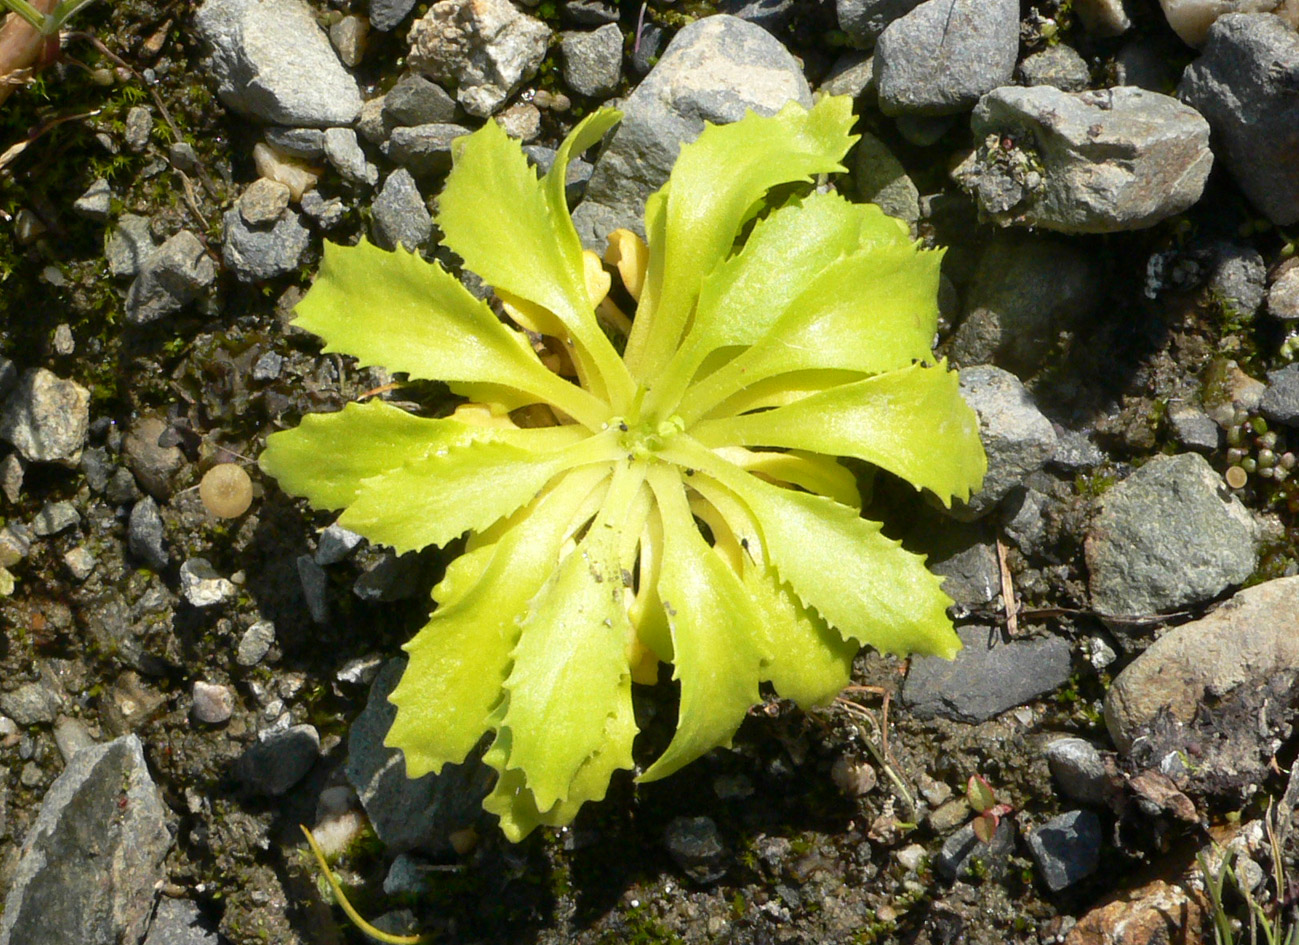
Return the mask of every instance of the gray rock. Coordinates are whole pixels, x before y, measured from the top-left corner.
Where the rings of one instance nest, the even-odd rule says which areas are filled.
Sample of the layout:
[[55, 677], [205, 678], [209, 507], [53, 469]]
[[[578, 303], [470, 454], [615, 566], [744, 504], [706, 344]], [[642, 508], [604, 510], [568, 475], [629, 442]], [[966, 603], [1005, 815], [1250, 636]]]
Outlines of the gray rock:
[[14, 446], [26, 462], [51, 462], [74, 468], [79, 461], [89, 430], [89, 391], [74, 381], [61, 379], [43, 367], [24, 372], [0, 409], [0, 437]]
[[266, 129], [264, 135], [265, 141], [274, 149], [286, 155], [311, 161], [324, 157], [324, 131], [319, 128], [290, 128], [274, 126]]
[[220, 945], [221, 939], [213, 925], [205, 918], [196, 904], [190, 900], [162, 897], [159, 901], [146, 937], [140, 945]]
[[80, 751], [97, 744], [86, 723], [79, 719], [61, 715], [56, 720], [53, 732], [56, 744], [65, 765]]
[[1228, 495], [1221, 478], [1201, 455], [1188, 453], [1174, 456], [1157, 456], [1103, 495], [1098, 513], [1085, 540], [1085, 550], [1093, 608], [1099, 613], [1120, 618], [1147, 616], [1207, 602], [1231, 585], [1243, 582], [1256, 566], [1256, 526], [1247, 509], [1235, 497]]
[[1102, 805], [1108, 800], [1110, 780], [1104, 757], [1092, 744], [1080, 738], [1066, 737], [1054, 740], [1046, 747], [1046, 756], [1050, 770], [1064, 795], [1073, 800], [1089, 804]]
[[8, 567], [20, 561], [30, 553], [30, 549], [32, 537], [30, 531], [20, 522], [11, 522], [0, 529], [0, 567]]
[[1003, 502], [1003, 529], [1006, 536], [1026, 555], [1035, 555], [1043, 552], [1043, 545], [1047, 537], [1044, 510], [1049, 500], [1044, 494], [1035, 489], [1021, 486], [1013, 490]]
[[79, 215], [96, 222], [103, 222], [107, 220], [111, 212], [112, 192], [107, 180], [99, 177], [73, 204], [73, 210]]
[[574, 92], [588, 97], [603, 97], [609, 95], [616, 89], [621, 78], [622, 45], [623, 39], [621, 29], [616, 23], [610, 23], [591, 32], [566, 32], [561, 35], [562, 70], [565, 81]]
[[722, 878], [727, 870], [728, 851], [715, 822], [709, 816], [693, 817], [676, 817], [669, 823], [665, 833], [665, 845], [669, 853], [682, 871], [695, 882], [701, 884], [711, 884]]
[[327, 576], [308, 554], [297, 557], [296, 564], [301, 588], [311, 617], [314, 623], [321, 624], [328, 622], [330, 611], [327, 589]]
[[789, 25], [798, 7], [798, 0], [719, 0], [716, 7], [719, 13], [728, 14], [755, 24], [777, 35]]
[[624, 118], [597, 161], [583, 201], [573, 217], [583, 244], [603, 250], [608, 232], [621, 226], [643, 234], [642, 218], [645, 199], [665, 182], [682, 144], [697, 138], [706, 122], [723, 123], [739, 120], [748, 109], [771, 115], [792, 100], [810, 108], [813, 100], [800, 66], [779, 41], [762, 28], [731, 16], [717, 15], [698, 20], [678, 32], [655, 67], [623, 104]]
[[407, 72], [383, 97], [382, 116], [392, 127], [450, 123], [455, 119], [457, 108], [455, 100], [440, 86], [421, 75]]
[[1019, 44], [1019, 6], [1016, 0], [927, 0], [890, 24], [879, 37], [875, 52], [875, 75], [880, 109], [887, 115], [915, 114], [933, 116], [956, 114], [970, 109], [984, 94], [1012, 80]]
[[378, 563], [360, 576], [354, 584], [353, 593], [361, 599], [372, 603], [387, 602], [411, 598], [424, 586], [422, 561], [416, 552], [400, 556], [390, 551], [385, 553]]
[[333, 523], [322, 531], [319, 538], [314, 559], [318, 565], [325, 566], [338, 563], [346, 559], [364, 539], [360, 535], [345, 528], [337, 523]]
[[195, 18], [200, 37], [213, 49], [212, 66], [221, 100], [231, 108], [269, 124], [312, 127], [350, 126], [360, 114], [361, 96], [356, 80], [346, 71], [308, 5], [300, 0], [204, 0]]
[[430, 238], [432, 231], [432, 218], [412, 175], [403, 166], [388, 176], [372, 205], [371, 233], [375, 243], [384, 249], [392, 249], [402, 243], [408, 250], [415, 251]]
[[931, 510], [920, 514], [912, 532], [915, 540], [922, 543], [927, 553], [927, 568], [944, 579], [942, 590], [959, 606], [972, 608], [991, 603], [1000, 592], [1000, 572], [993, 538], [982, 524], [969, 525], [940, 521], [940, 513]]
[[186, 173], [192, 173], [198, 166], [198, 157], [193, 145], [185, 141], [174, 141], [168, 147], [168, 159], [174, 167]]
[[451, 166], [451, 142], [456, 138], [469, 133], [469, 129], [459, 124], [432, 123], [415, 126], [394, 128], [384, 148], [386, 154], [395, 163], [407, 169], [416, 177], [434, 177], [445, 173]]
[[535, 74], [544, 59], [551, 31], [542, 21], [521, 12], [508, 0], [438, 0], [426, 15], [414, 23], [409, 34], [410, 50], [408, 66], [434, 80], [456, 87], [456, 100], [471, 114], [481, 118], [488, 117]]
[[631, 66], [634, 73], [641, 76], [647, 75], [656, 64], [663, 50], [666, 37], [664, 29], [656, 24], [647, 20], [640, 29], [639, 38], [634, 42], [631, 58]]
[[417, 0], [370, 0], [368, 6], [370, 23], [374, 29], [385, 32], [395, 29], [406, 17], [416, 5]]
[[852, 42], [867, 49], [872, 48], [886, 27], [895, 20], [913, 10], [923, 0], [836, 0], [835, 7], [840, 29], [844, 31]]
[[282, 217], [290, 202], [290, 188], [281, 182], [262, 177], [250, 184], [239, 197], [237, 204], [242, 219], [250, 226], [262, 226], [272, 224]]
[[43, 678], [36, 681], [23, 684], [13, 691], [0, 694], [0, 710], [18, 724], [24, 726], [53, 723], [64, 706], [62, 697], [50, 680]]
[[38, 536], [47, 537], [78, 526], [81, 520], [80, 515], [72, 502], [64, 500], [46, 504], [34, 518], [32, 522], [32, 529]]
[[139, 941], [145, 931], [159, 884], [164, 880], [163, 861], [172, 843], [169, 813], [149, 775], [138, 736], [128, 735], [77, 753], [50, 787], [27, 834], [0, 920], [0, 945], [63, 945], [71, 942], [100, 945]]
[[1030, 853], [1045, 884], [1052, 892], [1058, 892], [1093, 874], [1098, 869], [1102, 839], [1101, 825], [1097, 816], [1089, 811], [1071, 811], [1057, 816], [1030, 832], [1026, 839]]
[[341, 224], [348, 210], [340, 197], [323, 198], [317, 191], [313, 190], [304, 194], [300, 202], [300, 206], [304, 214], [309, 218], [322, 230], [331, 230]]
[[940, 717], [970, 723], [982, 722], [1052, 691], [1067, 681], [1071, 671], [1071, 649], [1068, 641], [1056, 636], [1004, 642], [999, 630], [974, 626], [959, 630], [963, 648], [953, 660], [923, 656], [913, 657], [901, 695], [917, 718]]
[[595, 26], [618, 22], [620, 17], [619, 9], [615, 3], [598, 0], [567, 0], [559, 10], [565, 21], [580, 25]]
[[157, 505], [152, 497], [144, 497], [132, 507], [128, 528], [128, 547], [131, 553], [156, 571], [164, 571], [169, 563], [169, 555], [164, 544], [164, 529]]
[[1228, 242], [1213, 245], [1208, 287], [1213, 299], [1227, 308], [1227, 315], [1238, 318], [1250, 318], [1258, 311], [1266, 294], [1266, 266], [1260, 252], [1252, 246]]
[[920, 214], [918, 189], [907, 175], [905, 169], [879, 138], [863, 130], [855, 147], [852, 167], [858, 197], [861, 201], [878, 204], [885, 213], [914, 225], [918, 221]]
[[70, 549], [62, 555], [63, 562], [74, 579], [81, 581], [86, 580], [93, 572], [98, 562], [92, 553], [85, 547], [80, 545]]
[[949, 881], [972, 878], [975, 874], [994, 880], [999, 879], [1005, 872], [1010, 854], [1014, 851], [1016, 830], [1010, 817], [1002, 817], [989, 843], [983, 843], [975, 834], [972, 826], [968, 823], [946, 839], [934, 864], [940, 876]]
[[123, 455], [126, 464], [144, 489], [151, 495], [164, 502], [171, 496], [171, 479], [185, 460], [179, 448], [173, 445], [161, 446], [161, 439], [169, 430], [168, 425], [160, 418], [154, 415], [143, 415], [133, 422], [123, 440]]
[[974, 111], [971, 124], [978, 148], [952, 175], [976, 197], [984, 215], [1002, 225], [1031, 225], [1068, 233], [1104, 233], [1146, 228], [1186, 209], [1199, 200], [1214, 159], [1209, 149], [1209, 126], [1196, 111], [1169, 97], [1130, 86], [1069, 94], [1043, 85], [1033, 88], [1003, 87], [984, 96]]
[[241, 637], [236, 650], [236, 662], [242, 666], [254, 666], [261, 662], [268, 654], [275, 641], [275, 627], [272, 622], [263, 620], [250, 626]]
[[875, 91], [873, 73], [873, 56], [863, 51], [854, 50], [843, 55], [834, 61], [819, 90], [826, 95], [848, 95], [854, 98], [874, 96]]
[[251, 373], [254, 381], [267, 382], [277, 379], [281, 374], [284, 358], [274, 351], [265, 351], [254, 363]]
[[1287, 322], [1299, 321], [1299, 265], [1290, 265], [1280, 272], [1268, 290], [1267, 297], [1267, 310], [1269, 315], [1276, 319]]
[[1048, 47], [1025, 57], [1019, 65], [1019, 73], [1024, 86], [1046, 85], [1068, 92], [1083, 91], [1091, 82], [1090, 68], [1080, 54], [1070, 46], [1061, 43]]
[[138, 105], [130, 108], [126, 115], [124, 137], [127, 147], [131, 150], [137, 152], [143, 151], [147, 145], [153, 128], [154, 122], [151, 110], [146, 106]]
[[1219, 448], [1223, 439], [1222, 429], [1205, 413], [1197, 408], [1183, 404], [1169, 407], [1167, 417], [1170, 425], [1181, 443], [1190, 449], [1203, 453], [1210, 453]]
[[224, 232], [223, 259], [226, 265], [240, 281], [248, 283], [263, 281], [293, 272], [297, 269], [310, 243], [311, 234], [297, 213], [286, 213], [271, 228], [252, 228], [245, 223], [237, 209], [230, 209], [223, 216]]
[[189, 230], [181, 230], [167, 240], [145, 260], [127, 293], [125, 305], [127, 321], [135, 325], [147, 324], [179, 311], [197, 298], [216, 280], [216, 265], [197, 236]]
[[329, 38], [344, 65], [350, 67], [358, 66], [363, 59], [366, 50], [370, 24], [367, 18], [354, 14], [344, 16], [329, 27]]
[[328, 128], [324, 134], [324, 151], [327, 159], [347, 182], [367, 186], [373, 185], [378, 180], [378, 169], [368, 162], [364, 153], [359, 144], [355, 131], [350, 128]]
[[[1299, 634], [1294, 633], [1295, 614], [1299, 613], [1299, 577], [1285, 577], [1260, 584], [1240, 592], [1207, 616], [1171, 629], [1156, 640], [1118, 675], [1105, 697], [1105, 721], [1111, 738], [1123, 753], [1131, 750], [1138, 737], [1169, 723], [1188, 727], [1203, 715], [1209, 722], [1234, 696], [1262, 692], [1275, 677], [1291, 688], [1299, 675]], [[1265, 724], [1264, 715], [1286, 715], [1259, 709], [1254, 715], [1253, 725], [1256, 730]]]
[[148, 258], [155, 252], [156, 247], [152, 237], [148, 218], [130, 214], [124, 214], [109, 232], [105, 241], [105, 254], [111, 274], [120, 278], [134, 277]]
[[396, 715], [396, 708], [387, 700], [405, 667], [405, 658], [390, 660], [375, 678], [366, 707], [353, 724], [348, 740], [347, 778], [356, 791], [376, 833], [391, 855], [418, 849], [434, 855], [444, 855], [451, 850], [450, 834], [473, 823], [479, 816], [481, 802], [496, 775], [474, 755], [462, 765], [446, 765], [438, 775], [428, 774], [413, 780], [407, 777], [403, 753], [382, 744]]
[[1279, 226], [1286, 226], [1299, 221], [1299, 164], [1292, 158], [1299, 150], [1299, 97], [1293, 93], [1299, 77], [1299, 34], [1276, 16], [1269, 14], [1232, 14], [1219, 18], [1209, 31], [1202, 56], [1186, 68], [1178, 90], [1180, 97], [1204, 115], [1213, 130], [1216, 150], [1235, 182], [1258, 210]]
[[318, 732], [313, 726], [304, 724], [282, 729], [265, 730], [259, 733], [257, 742], [247, 748], [236, 764], [240, 777], [249, 788], [258, 793], [274, 797], [282, 796], [302, 780], [314, 765], [320, 754], [320, 741]]
[[192, 606], [201, 608], [221, 603], [233, 597], [235, 592], [234, 585], [227, 579], [221, 576], [205, 558], [194, 557], [186, 560], [180, 567], [179, 576], [181, 595]]
[[980, 434], [988, 459], [988, 471], [981, 489], [965, 504], [954, 503], [952, 514], [959, 519], [968, 520], [986, 515], [1015, 487], [1045, 464], [1056, 448], [1056, 434], [1049, 420], [1039, 412], [1023, 385], [1014, 375], [988, 364], [966, 368], [959, 373], [961, 394], [978, 415]]
[[197, 721], [208, 724], [220, 724], [229, 720], [232, 714], [234, 705], [234, 695], [227, 686], [207, 682], [203, 680], [196, 680], [192, 687], [192, 715]]
[[1268, 383], [1259, 406], [1260, 411], [1269, 420], [1290, 426], [1299, 426], [1299, 363], [1293, 363], [1278, 370], [1268, 372]]
[[1093, 311], [1098, 300], [1096, 274], [1090, 255], [1075, 245], [1058, 240], [1034, 236], [1022, 238], [1001, 237], [990, 240], [979, 260], [967, 298], [967, 313], [950, 343], [947, 355], [962, 366], [992, 362], [1013, 372], [1031, 374], [1058, 345], [1061, 333], [1072, 330]]
[[[22, 486], [25, 475], [25, 464], [19, 454], [10, 452], [0, 462], [0, 491], [10, 504], [18, 504], [22, 496]], [[83, 469], [85, 464], [85, 454], [83, 454]]]

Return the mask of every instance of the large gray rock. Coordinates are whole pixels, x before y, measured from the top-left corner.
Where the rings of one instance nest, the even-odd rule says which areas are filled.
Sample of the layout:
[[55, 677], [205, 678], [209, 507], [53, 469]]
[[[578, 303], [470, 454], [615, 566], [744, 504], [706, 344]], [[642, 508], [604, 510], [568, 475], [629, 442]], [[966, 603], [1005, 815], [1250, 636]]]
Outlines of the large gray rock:
[[1095, 872], [1099, 865], [1103, 829], [1098, 818], [1093, 812], [1075, 810], [1058, 815], [1030, 832], [1025, 841], [1046, 886], [1053, 892], [1058, 892], [1080, 881]]
[[914, 115], [937, 116], [961, 113], [974, 105], [983, 94], [1012, 81], [1019, 44], [1019, 5], [1017, 0], [928, 0], [890, 24], [879, 37], [875, 52], [875, 76], [880, 108], [886, 115]]
[[993, 362], [1013, 372], [1030, 373], [1037, 368], [1058, 342], [1061, 332], [1070, 330], [1093, 310], [1098, 299], [1094, 268], [1088, 253], [1066, 242], [1041, 237], [1004, 237], [992, 240], [980, 257], [968, 295], [967, 312], [948, 349], [948, 356], [962, 365]]
[[141, 940], [152, 910], [156, 887], [164, 878], [162, 863], [172, 843], [169, 813], [148, 773], [139, 738], [130, 734], [105, 744], [85, 748], [75, 754], [47, 792], [36, 819], [27, 834], [0, 921], [0, 945], [117, 945]]
[[914, 715], [921, 718], [941, 717], [971, 723], [982, 722], [1053, 690], [1066, 682], [1071, 672], [1071, 646], [1062, 637], [1051, 637], [1005, 642], [998, 630], [979, 627], [967, 627], [958, 631], [964, 648], [950, 661], [937, 657], [916, 656], [912, 659], [902, 695]]
[[1243, 582], [1256, 568], [1256, 526], [1247, 509], [1227, 491], [1220, 475], [1197, 453], [1156, 457], [1103, 495], [1098, 513], [1085, 540], [1085, 550], [1093, 608], [1101, 614], [1120, 618], [1150, 616], [1209, 601], [1231, 585]]
[[216, 265], [197, 236], [188, 230], [182, 230], [167, 240], [145, 260], [128, 291], [125, 304], [127, 321], [136, 325], [147, 324], [179, 311], [199, 296], [216, 279]]
[[1271, 14], [1235, 14], [1221, 17], [1210, 30], [1202, 56], [1187, 67], [1178, 90], [1181, 98], [1202, 113], [1213, 130], [1216, 150], [1234, 180], [1255, 207], [1277, 225], [1285, 226], [1299, 221], [1299, 160], [1299, 95], [1294, 94], [1299, 78], [1299, 33]]
[[446, 765], [438, 775], [428, 774], [415, 780], [408, 778], [402, 753], [383, 744], [397, 712], [388, 699], [405, 668], [405, 658], [390, 660], [375, 678], [366, 707], [353, 724], [348, 741], [347, 777], [357, 793], [377, 835], [391, 855], [418, 849], [440, 856], [451, 851], [450, 834], [473, 823], [480, 814], [480, 804], [496, 775], [475, 756], [460, 765]]
[[1155, 762], [1161, 761], [1168, 750], [1193, 746], [1206, 778], [1229, 776], [1234, 768], [1249, 778], [1261, 780], [1275, 747], [1271, 738], [1287, 736], [1284, 730], [1293, 722], [1293, 714], [1278, 710], [1299, 688], [1299, 633], [1295, 632], [1299, 603], [1299, 576], [1273, 580], [1240, 592], [1208, 616], [1167, 631], [1119, 674], [1106, 696], [1104, 713], [1109, 735], [1122, 752], [1131, 752], [1138, 741], [1157, 744]]
[[835, 7], [840, 28], [853, 43], [869, 49], [874, 46], [880, 35], [890, 23], [914, 9], [923, 0], [836, 0]]
[[76, 467], [87, 438], [89, 425], [89, 391], [74, 381], [61, 379], [43, 367], [23, 372], [15, 389], [11, 392], [0, 410], [0, 437], [13, 445], [27, 462], [52, 462], [71, 467]]
[[318, 25], [309, 6], [301, 0], [205, 0], [195, 18], [200, 36], [213, 49], [212, 68], [218, 83], [218, 95], [229, 107], [266, 123], [293, 126], [322, 127], [351, 125], [358, 117], [362, 102], [358, 84], [340, 62], [324, 31]]
[[241, 282], [249, 283], [263, 281], [293, 272], [297, 269], [310, 242], [310, 232], [297, 213], [286, 213], [270, 227], [249, 227], [236, 207], [223, 215], [225, 238], [223, 249], [223, 261]]
[[982, 213], [999, 224], [1038, 226], [1066, 233], [1105, 233], [1146, 228], [1188, 208], [1201, 197], [1213, 160], [1209, 147], [1209, 126], [1197, 112], [1170, 97], [1129, 86], [1069, 94], [1047, 86], [1027, 88], [1007, 86], [988, 93], [974, 110], [971, 125], [978, 148], [953, 174], [978, 200]]
[[677, 33], [654, 69], [623, 104], [624, 118], [596, 164], [583, 201], [573, 215], [582, 242], [603, 252], [606, 234], [621, 226], [643, 234], [642, 219], [645, 199], [665, 182], [682, 144], [693, 140], [702, 132], [705, 120], [720, 124], [739, 120], [748, 109], [772, 115], [792, 100], [811, 108], [811, 92], [797, 60], [767, 30], [731, 16], [717, 15], [696, 21]]
[[410, 51], [408, 66], [432, 79], [456, 87], [456, 98], [466, 111], [478, 117], [489, 117], [528, 79], [535, 75], [545, 56], [551, 30], [542, 21], [521, 12], [508, 0], [441, 0], [431, 7], [426, 15], [414, 23], [409, 33]]
[[1057, 446], [1057, 436], [1051, 423], [1036, 407], [1024, 386], [1013, 374], [988, 364], [964, 368], [960, 373], [961, 394], [978, 416], [980, 434], [988, 459], [988, 470], [981, 488], [966, 504], [954, 503], [951, 511], [955, 517], [965, 520], [977, 518], [993, 510], [1006, 495], [1050, 459]]

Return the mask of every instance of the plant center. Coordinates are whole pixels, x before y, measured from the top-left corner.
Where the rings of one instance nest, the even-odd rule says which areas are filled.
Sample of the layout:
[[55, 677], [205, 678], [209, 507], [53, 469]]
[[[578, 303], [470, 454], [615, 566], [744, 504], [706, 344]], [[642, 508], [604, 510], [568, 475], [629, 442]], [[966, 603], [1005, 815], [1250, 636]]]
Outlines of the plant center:
[[636, 459], [649, 459], [668, 445], [671, 440], [684, 429], [684, 420], [675, 415], [664, 420], [648, 419], [632, 422], [622, 418], [614, 418], [610, 423], [620, 431], [619, 443], [621, 448]]

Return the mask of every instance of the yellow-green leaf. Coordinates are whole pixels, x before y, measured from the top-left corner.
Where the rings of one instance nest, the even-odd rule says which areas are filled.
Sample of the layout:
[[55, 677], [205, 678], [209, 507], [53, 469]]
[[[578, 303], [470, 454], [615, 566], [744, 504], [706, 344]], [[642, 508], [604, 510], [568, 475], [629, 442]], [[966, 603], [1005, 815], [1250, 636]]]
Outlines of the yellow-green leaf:
[[965, 501], [979, 486], [986, 471], [986, 457], [978, 436], [977, 416], [961, 397], [957, 375], [944, 366], [926, 367], [918, 364], [811, 395], [786, 406], [731, 418], [703, 421], [692, 428], [691, 435], [704, 445], [717, 446], [735, 443], [818, 452], [832, 456], [852, 456], [871, 463], [931, 492], [949, 506], [953, 497]]

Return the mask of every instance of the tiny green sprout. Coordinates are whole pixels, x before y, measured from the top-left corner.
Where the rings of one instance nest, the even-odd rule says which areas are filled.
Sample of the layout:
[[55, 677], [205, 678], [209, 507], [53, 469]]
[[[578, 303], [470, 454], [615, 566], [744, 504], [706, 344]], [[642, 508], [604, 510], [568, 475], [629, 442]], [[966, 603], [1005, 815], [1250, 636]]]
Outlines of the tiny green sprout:
[[1000, 822], [1000, 818], [1013, 810], [1009, 805], [998, 802], [990, 783], [982, 775], [974, 774], [968, 780], [966, 788], [966, 798], [971, 807], [979, 815], [970, 823], [976, 837], [984, 844], [990, 843], [995, 835]]
[[[585, 802], [602, 799], [615, 770], [634, 768], [632, 685], [655, 683], [660, 663], [670, 663], [681, 691], [675, 737], [639, 780], [662, 779], [732, 737], [766, 683], [804, 708], [826, 703], [848, 682], [853, 655], [866, 643], [886, 652], [953, 655], [959, 647], [938, 578], [862, 516], [856, 476], [838, 460], [849, 456], [890, 472], [948, 504], [977, 488], [987, 467], [974, 413], [960, 396], [956, 374], [932, 356], [940, 254], [912, 242], [906, 225], [879, 210], [807, 187], [817, 175], [836, 173], [854, 139], [850, 99], [830, 97], [705, 130], [681, 150], [669, 182], [646, 202], [645, 239], [615, 231], [603, 260], [582, 248], [564, 199], [569, 159], [597, 143], [622, 116], [604, 108], [578, 123], [542, 179], [494, 121], [458, 141], [436, 216], [447, 247], [493, 290], [499, 309], [473, 296], [439, 265], [400, 249], [327, 246], [320, 275], [297, 308], [295, 325], [324, 337], [326, 348], [416, 379], [444, 381], [464, 402], [445, 418], [420, 417], [377, 399], [318, 416], [269, 437], [260, 468], [318, 509], [342, 509], [340, 524], [401, 553], [469, 537], [433, 593], [437, 608], [406, 648], [410, 661], [391, 699], [398, 709], [386, 743], [402, 750], [411, 778], [461, 762], [487, 737], [485, 760], [500, 775], [484, 804], [516, 842], [539, 825], [566, 825]], [[610, 336], [626, 335], [623, 355]]]

